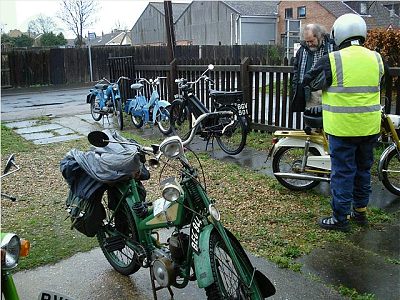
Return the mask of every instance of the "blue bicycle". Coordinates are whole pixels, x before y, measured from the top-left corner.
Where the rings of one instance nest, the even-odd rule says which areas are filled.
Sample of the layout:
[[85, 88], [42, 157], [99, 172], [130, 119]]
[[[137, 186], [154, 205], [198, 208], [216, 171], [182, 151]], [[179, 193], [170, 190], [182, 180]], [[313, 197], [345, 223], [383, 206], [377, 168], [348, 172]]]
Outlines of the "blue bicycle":
[[102, 117], [107, 116], [107, 120], [110, 114], [114, 116], [117, 120], [119, 129], [123, 131], [123, 107], [119, 85], [120, 80], [124, 79], [127, 80], [131, 80], [127, 77], [122, 76], [114, 83], [110, 82], [108, 79], [104, 78], [97, 82], [94, 87], [87, 96], [87, 103], [90, 103], [91, 113], [92, 116], [95, 121], [99, 121]]
[[[169, 135], [172, 131], [170, 126], [169, 113], [170, 102], [160, 99], [157, 87], [160, 83], [162, 79], [166, 79], [166, 77], [156, 77], [158, 78], [148, 80], [144, 78], [137, 79], [138, 82], [131, 85], [131, 88], [136, 91], [137, 95], [132, 99], [128, 99], [125, 106], [125, 112], [130, 114], [133, 125], [137, 128], [141, 128], [145, 124], [149, 123], [152, 125], [157, 124], [158, 128], [165, 135]], [[142, 92], [145, 83], [152, 87], [152, 92], [148, 101]]]

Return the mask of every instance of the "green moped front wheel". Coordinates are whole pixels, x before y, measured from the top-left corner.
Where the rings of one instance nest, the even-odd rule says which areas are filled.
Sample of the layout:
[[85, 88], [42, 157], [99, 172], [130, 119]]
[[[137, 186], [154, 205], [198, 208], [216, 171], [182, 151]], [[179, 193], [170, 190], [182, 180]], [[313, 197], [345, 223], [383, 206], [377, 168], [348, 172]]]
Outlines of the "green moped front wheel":
[[[241, 277], [236, 267], [224, 241], [217, 232], [212, 232], [210, 239], [210, 254], [211, 266], [214, 279], [214, 283], [205, 288], [207, 297], [208, 300], [229, 299], [263, 299], [260, 291], [254, 281], [249, 288]], [[240, 263], [240, 266], [248, 278], [246, 279], [250, 281], [253, 275], [253, 268], [249, 259], [243, 249], [232, 240], [231, 240], [234, 251]]]

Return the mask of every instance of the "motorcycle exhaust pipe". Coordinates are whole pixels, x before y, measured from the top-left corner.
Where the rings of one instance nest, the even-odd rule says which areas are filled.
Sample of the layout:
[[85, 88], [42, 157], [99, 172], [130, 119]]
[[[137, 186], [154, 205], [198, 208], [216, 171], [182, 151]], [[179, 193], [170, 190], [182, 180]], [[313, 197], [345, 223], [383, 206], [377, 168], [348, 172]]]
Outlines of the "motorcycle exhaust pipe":
[[330, 178], [325, 177], [321, 177], [317, 176], [300, 174], [286, 173], [274, 173], [274, 176], [281, 178], [297, 179], [302, 180], [312, 180], [326, 182], [330, 182]]

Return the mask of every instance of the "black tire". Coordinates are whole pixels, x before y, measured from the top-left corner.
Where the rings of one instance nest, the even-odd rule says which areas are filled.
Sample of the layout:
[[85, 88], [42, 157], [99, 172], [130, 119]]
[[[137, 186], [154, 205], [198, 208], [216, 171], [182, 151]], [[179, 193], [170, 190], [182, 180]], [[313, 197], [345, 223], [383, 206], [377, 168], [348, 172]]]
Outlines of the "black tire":
[[91, 98], [90, 102], [90, 106], [92, 118], [96, 121], [98, 121], [102, 118], [102, 114], [98, 112], [95, 111], [98, 110], [99, 110], [99, 102], [96, 95], [95, 97], [94, 94]]
[[116, 117], [119, 129], [122, 130], [123, 130], [123, 114], [122, 103], [121, 99], [116, 99], [115, 102], [115, 107], [114, 116]]
[[[138, 235], [136, 225], [134, 219], [129, 210], [128, 204], [124, 202], [116, 213], [114, 221], [110, 224], [103, 225], [96, 235], [101, 249], [106, 258], [112, 267], [118, 272], [123, 275], [129, 275], [138, 271], [141, 266], [133, 249], [129, 248], [126, 244], [125, 239], [121, 236], [121, 242], [125, 244], [122, 249], [113, 251], [106, 248], [108, 242], [107, 238], [110, 238], [105, 229], [113, 231], [113, 237], [118, 237], [118, 233], [120, 232], [127, 236], [131, 241], [138, 242]], [[112, 212], [108, 207], [110, 202], [103, 204], [106, 209], [107, 216], [111, 216]]]
[[385, 187], [392, 193], [400, 197], [400, 155], [397, 149], [394, 147], [389, 153], [386, 160], [384, 161], [383, 165], [382, 176], [383, 174], [382, 182]]
[[[214, 231], [210, 237], [210, 258], [212, 271], [214, 279], [214, 283], [205, 288], [207, 299], [211, 300], [228, 299], [262, 299], [261, 293], [253, 281], [252, 287], [248, 288], [244, 282], [239, 279], [239, 275], [233, 263], [226, 246], [219, 234]], [[241, 247], [231, 240], [233, 248], [242, 268], [250, 279], [253, 273], [253, 268], [246, 254]]]
[[192, 126], [192, 119], [191, 114], [189, 109], [182, 100], [178, 99], [173, 101], [171, 105], [170, 112], [170, 119], [171, 129], [173, 134], [179, 136], [182, 140], [186, 140], [189, 137]]
[[165, 135], [169, 135], [172, 131], [170, 121], [170, 111], [169, 111], [171, 106], [167, 106], [169, 107], [160, 107], [157, 113], [156, 118], [157, 125], [161, 133]]
[[217, 142], [221, 148], [224, 152], [230, 155], [236, 155], [240, 153], [243, 149], [246, 143], [247, 135], [247, 131], [246, 126], [243, 119], [239, 114], [236, 108], [232, 106], [222, 106], [217, 109], [217, 111], [233, 111], [233, 117], [227, 117], [219, 118], [218, 122], [221, 126], [221, 129], [227, 125], [232, 122], [232, 118], [233, 118], [234, 123], [228, 127], [226, 129], [223, 135], [216, 137]]
[[133, 124], [136, 128], [140, 128], [142, 127], [144, 123], [143, 118], [142, 116], [134, 116], [132, 113], [131, 115], [131, 119]]
[[[272, 161], [272, 167], [274, 173], [285, 173], [302, 174], [313, 175], [318, 176], [318, 174], [309, 172], [305, 172], [301, 173], [299, 169], [301, 165], [304, 152], [304, 148], [288, 147], [281, 147], [275, 154]], [[276, 178], [282, 185], [291, 190], [302, 191], [308, 190], [313, 188], [321, 182], [317, 180], [305, 180], [295, 179], [276, 177]], [[320, 154], [318, 150], [314, 148], [309, 148], [309, 155], [319, 156]]]

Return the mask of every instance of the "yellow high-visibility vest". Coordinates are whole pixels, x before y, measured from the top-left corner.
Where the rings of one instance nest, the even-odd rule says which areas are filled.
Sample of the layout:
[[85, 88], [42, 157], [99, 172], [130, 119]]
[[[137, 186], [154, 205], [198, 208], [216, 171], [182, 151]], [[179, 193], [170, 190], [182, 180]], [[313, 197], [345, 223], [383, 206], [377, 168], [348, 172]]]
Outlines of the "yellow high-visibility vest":
[[322, 97], [323, 119], [323, 124], [325, 132], [332, 135], [341, 137], [350, 136], [366, 136], [376, 134], [380, 132], [381, 113], [380, 96], [380, 82], [384, 72], [383, 62], [379, 53], [370, 50], [361, 46], [350, 46], [339, 51], [329, 53], [332, 75], [332, 84], [327, 90], [323, 91]]

